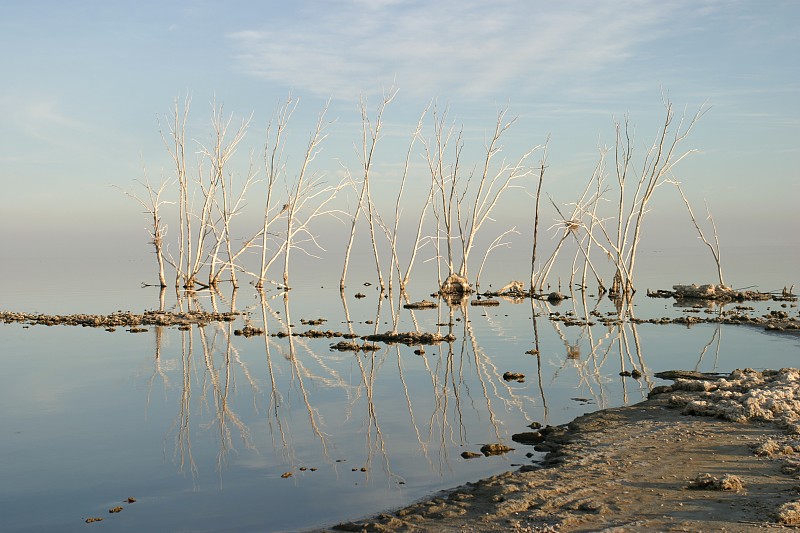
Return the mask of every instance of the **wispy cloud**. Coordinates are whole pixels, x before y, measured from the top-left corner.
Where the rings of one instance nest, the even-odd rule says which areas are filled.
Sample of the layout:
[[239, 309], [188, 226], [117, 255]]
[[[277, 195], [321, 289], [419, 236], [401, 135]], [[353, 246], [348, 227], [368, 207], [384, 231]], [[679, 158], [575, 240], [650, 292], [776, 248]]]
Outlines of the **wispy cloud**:
[[56, 136], [87, 132], [91, 129], [86, 123], [68, 116], [65, 111], [69, 106], [59, 103], [57, 97], [50, 97], [24, 96], [17, 94], [0, 98], [0, 112], [6, 119], [6, 123], [19, 134], [35, 139], [44, 140]]
[[404, 92], [428, 97], [445, 94], [469, 98], [541, 90], [570, 84], [576, 91], [596, 73], [613, 65], [624, 64], [642, 45], [662, 36], [677, 18], [686, 17], [695, 4], [603, 1], [585, 2], [574, 1], [560, 2], [447, 0], [436, 2], [415, 2], [350, 0], [325, 4], [325, 10], [302, 9], [278, 24], [272, 22], [247, 28], [229, 35], [236, 51], [237, 67], [246, 73], [323, 96], [350, 98], [360, 93], [379, 89], [396, 79]]

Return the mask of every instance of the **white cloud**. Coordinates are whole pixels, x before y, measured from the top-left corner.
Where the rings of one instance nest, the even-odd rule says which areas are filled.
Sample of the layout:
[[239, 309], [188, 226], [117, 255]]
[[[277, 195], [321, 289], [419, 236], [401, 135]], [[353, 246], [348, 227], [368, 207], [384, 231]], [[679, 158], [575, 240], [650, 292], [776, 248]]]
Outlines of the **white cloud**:
[[49, 139], [62, 135], [71, 135], [88, 132], [91, 128], [85, 123], [69, 116], [64, 112], [70, 107], [59, 103], [57, 97], [24, 96], [17, 94], [13, 94], [0, 98], [0, 112], [6, 119], [4, 126], [9, 131], [14, 131], [16, 135], [23, 135], [29, 138], [42, 140]]
[[429, 97], [443, 94], [473, 97], [535, 91], [570, 84], [579, 90], [594, 74], [612, 65], [624, 63], [641, 45], [676, 29], [673, 23], [686, 16], [691, 4], [602, 1], [593, 2], [465, 1], [416, 2], [351, 0], [328, 5], [325, 11], [302, 10], [288, 19], [288, 23], [257, 25], [229, 35], [236, 50], [237, 66], [245, 73], [318, 95], [351, 98], [363, 92], [376, 91], [396, 79], [404, 93]]

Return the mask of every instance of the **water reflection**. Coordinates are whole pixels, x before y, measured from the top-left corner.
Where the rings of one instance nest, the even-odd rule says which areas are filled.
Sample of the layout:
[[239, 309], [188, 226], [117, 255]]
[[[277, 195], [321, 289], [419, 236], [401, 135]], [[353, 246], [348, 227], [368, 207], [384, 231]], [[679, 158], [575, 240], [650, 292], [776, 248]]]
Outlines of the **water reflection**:
[[[348, 484], [347, 471], [357, 472], [359, 483], [400, 489], [413, 482], [409, 498], [420, 497], [441, 482], [452, 485], [510, 467], [508, 463], [525, 461], [523, 448], [494, 463], [466, 463], [460, 454], [490, 443], [511, 444], [511, 436], [532, 422], [558, 424], [581, 413], [565, 414], [565, 403], [584, 411], [641, 401], [655, 384], [647, 352], [664, 353], [664, 347], [647, 340], [641, 326], [630, 301], [615, 301], [611, 307], [585, 298], [582, 291], [558, 304], [534, 299], [507, 299], [499, 307], [472, 306], [467, 300], [440, 300], [433, 310], [407, 309], [408, 295], [381, 293], [371, 299], [353, 300], [343, 292], [331, 312], [343, 318], [344, 331], [325, 337], [305, 335], [319, 322], [302, 318], [297, 326], [292, 293], [259, 291], [242, 322], [264, 332], [253, 339], [234, 334], [234, 322], [213, 323], [180, 329], [153, 328], [154, 360], [148, 380], [146, 404], [160, 387], [174, 403], [175, 418], [166, 435], [178, 473], [189, 476], [196, 491], [205, 468], [218, 473], [219, 486], [245, 463], [254, 464], [270, 479], [292, 477], [294, 486], [302, 486], [306, 479], [299, 475], [314, 461], [314, 471], [324, 466], [330, 474], [322, 479], [334, 489]], [[360, 337], [382, 331], [453, 334], [456, 340], [432, 345], [379, 344], [376, 350], [340, 351], [329, 348], [336, 337]], [[212, 292], [182, 294], [176, 309], [237, 309], [236, 290], [230, 296]], [[722, 342], [722, 324], [702, 330], [708, 334], [695, 348], [694, 367], [718, 367]], [[506, 371], [525, 372], [524, 382], [503, 379]], [[296, 306], [304, 313], [312, 306], [301, 299]], [[179, 387], [173, 373], [182, 374]], [[569, 403], [578, 396], [582, 403]]]

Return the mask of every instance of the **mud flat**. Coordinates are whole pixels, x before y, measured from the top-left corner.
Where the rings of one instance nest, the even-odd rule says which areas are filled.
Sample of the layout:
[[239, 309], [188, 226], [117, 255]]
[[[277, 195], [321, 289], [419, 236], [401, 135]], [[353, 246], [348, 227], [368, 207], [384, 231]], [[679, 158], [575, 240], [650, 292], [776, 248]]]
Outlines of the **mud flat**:
[[332, 526], [325, 531], [521, 531], [721, 531], [740, 532], [795, 528], [800, 522], [800, 371], [793, 369], [759, 372], [745, 368], [724, 376], [685, 372], [659, 373], [660, 378], [674, 381], [673, 385], [655, 388], [647, 401], [631, 406], [594, 412], [563, 426], [541, 428], [531, 441], [541, 450], [550, 450], [541, 462], [460, 487], [431, 499], [367, 519]]

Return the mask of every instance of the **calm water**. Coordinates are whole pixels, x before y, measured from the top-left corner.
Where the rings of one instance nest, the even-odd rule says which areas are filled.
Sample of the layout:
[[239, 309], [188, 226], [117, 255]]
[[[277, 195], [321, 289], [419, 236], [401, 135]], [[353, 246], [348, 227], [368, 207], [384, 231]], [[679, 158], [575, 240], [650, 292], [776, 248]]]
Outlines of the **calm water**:
[[[288, 531], [323, 526], [407, 504], [437, 491], [529, 463], [525, 445], [504, 456], [465, 460], [459, 455], [495, 441], [514, 445], [510, 437], [534, 421], [557, 425], [589, 411], [641, 401], [658, 381], [652, 373], [670, 368], [728, 372], [738, 367], [770, 368], [800, 365], [800, 340], [742, 327], [642, 325], [571, 327], [547, 319], [551, 312], [615, 311], [608, 300], [566, 301], [557, 306], [503, 300], [499, 307], [450, 307], [412, 312], [400, 307], [396, 299], [381, 299], [374, 287], [352, 281], [343, 300], [337, 291], [302, 282], [287, 297], [272, 291], [262, 300], [247, 286], [232, 296], [201, 294], [181, 306], [246, 310], [249, 316], [232, 324], [215, 324], [183, 330], [151, 327], [145, 334], [85, 328], [0, 324], [0, 403], [0, 531]], [[0, 308], [54, 313], [157, 309], [159, 293], [151, 288], [126, 287], [117, 280], [94, 279], [93, 283], [64, 286], [8, 283]], [[328, 329], [362, 335], [389, 330], [396, 322], [399, 331], [453, 331], [457, 341], [424, 348], [380, 345], [380, 351], [356, 354], [329, 349], [338, 340], [272, 336], [276, 332]], [[640, 296], [632, 310], [638, 318], [682, 315], [689, 311], [668, 300], [653, 300]], [[789, 264], [763, 281], [771, 291], [791, 282], [792, 268]], [[246, 338], [232, 334], [246, 323], [266, 328], [268, 336]], [[759, 315], [780, 307], [779, 303], [751, 304]], [[638, 380], [620, 377], [618, 372], [637, 368], [645, 374]], [[524, 383], [502, 380], [505, 371], [524, 373]], [[659, 289], [690, 280], [669, 276]], [[326, 318], [321, 326], [302, 325], [301, 320]], [[104, 517], [102, 523], [84, 524], [86, 517]], [[107, 512], [118, 504], [125, 508], [118, 515]], [[174, 297], [167, 295], [167, 308], [177, 305]], [[525, 354], [538, 345], [540, 357]], [[429, 297], [423, 290], [414, 299]]]

